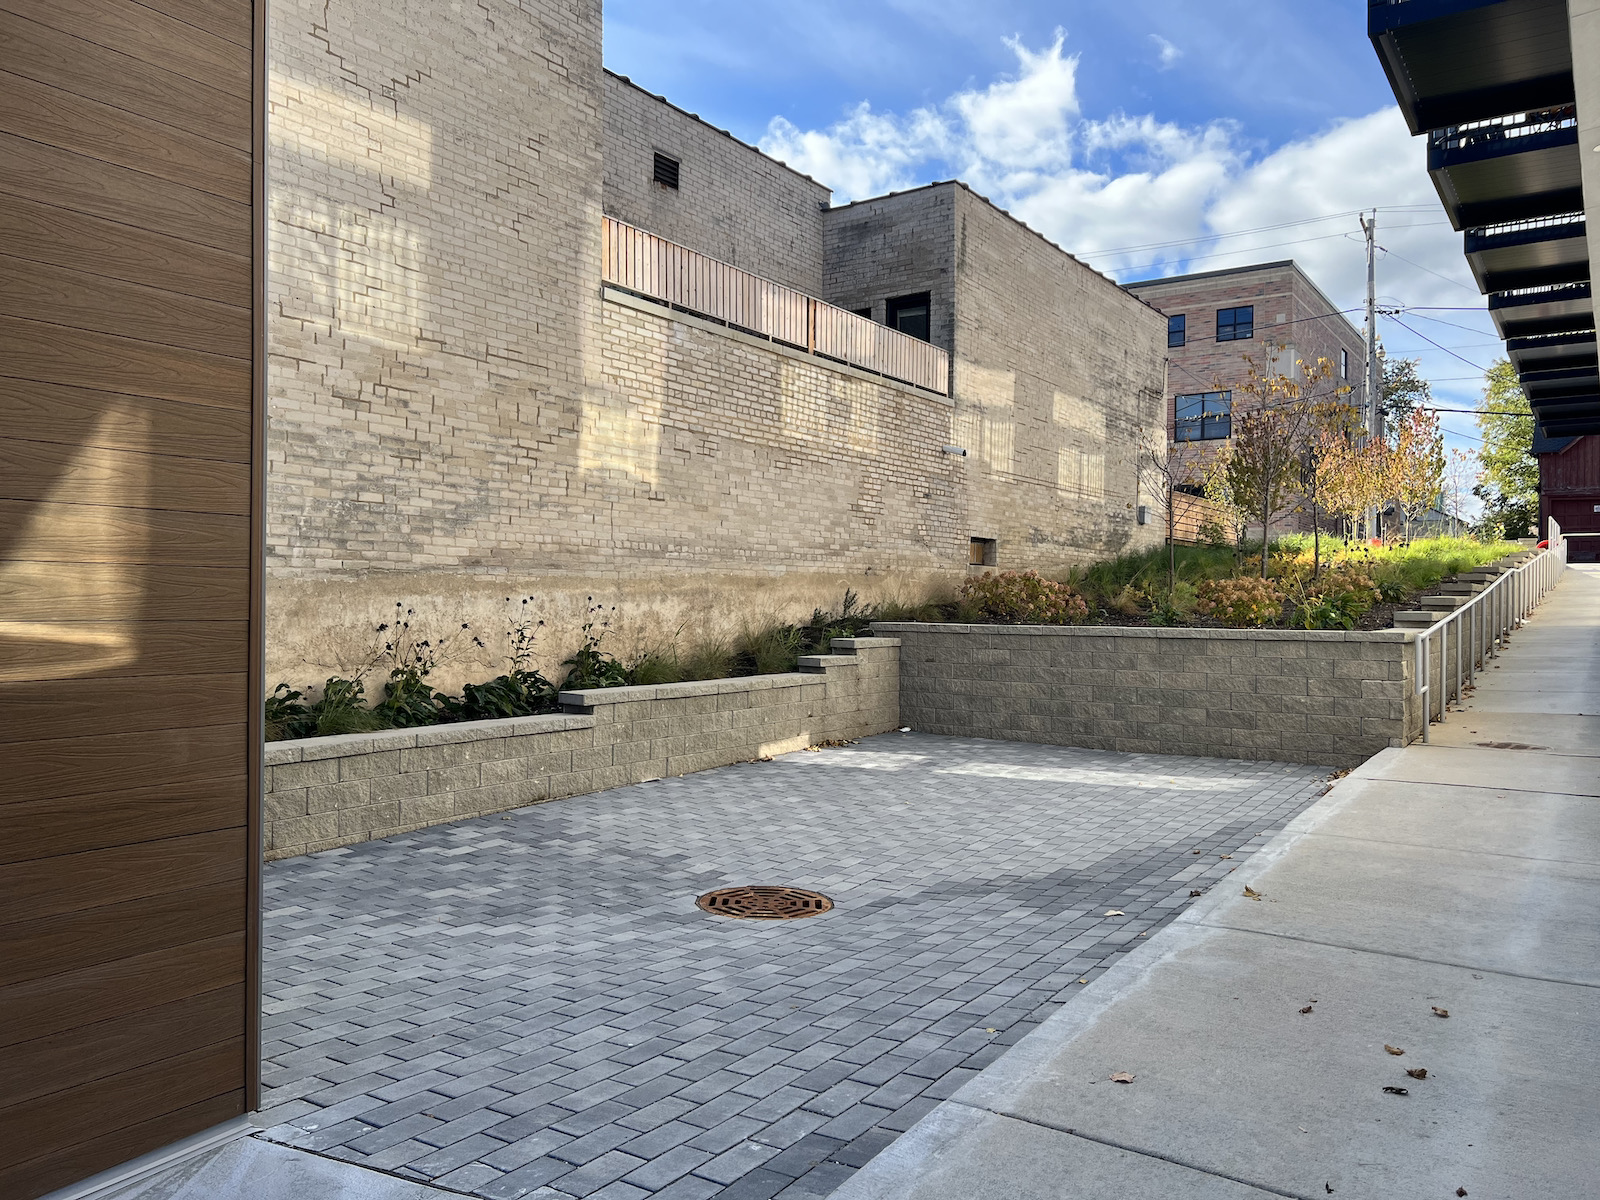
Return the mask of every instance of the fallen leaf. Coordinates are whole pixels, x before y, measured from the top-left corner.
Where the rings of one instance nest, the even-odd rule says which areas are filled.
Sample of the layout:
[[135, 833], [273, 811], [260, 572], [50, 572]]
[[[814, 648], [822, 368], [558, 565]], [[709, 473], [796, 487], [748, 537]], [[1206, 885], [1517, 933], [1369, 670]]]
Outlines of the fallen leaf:
[[1325, 1190], [1327, 1194], [1333, 1194], [1334, 1190], [1331, 1186], [1331, 1183], [1325, 1182]]
[[1191, 852], [1195, 855], [1198, 855], [1204, 852], [1202, 849], [1196, 849]]
[[997, 1028], [986, 1028], [986, 1032], [992, 1034], [998, 1032]]
[[1468, 1196], [1467, 1190], [1463, 1187], [1459, 1187], [1454, 1194], [1459, 1198], [1463, 1198]]
[[1107, 917], [1127, 915], [1122, 910], [1110, 909], [1103, 915]]
[[1383, 1046], [1387, 1053], [1393, 1056], [1401, 1056], [1406, 1052], [1401, 1048], [1386, 1044]]
[[1435, 1015], [1442, 1018], [1447, 1018], [1450, 1016], [1448, 1009], [1443, 1008], [1433, 1005], [1432, 1010]]
[[1385, 1093], [1400, 1096], [1405, 1096], [1409, 1094], [1408, 1089], [1402, 1087], [1386, 1086], [1381, 1089]]
[[1409, 1068], [1404, 1072], [1409, 1076], [1414, 1079], [1422, 1080], [1427, 1078], [1428, 1073], [1425, 1068]]
[[1247, 898], [1260, 901], [1259, 900], [1263, 899], [1263, 895], [1252, 888], [1248, 885], [1244, 885], [1243, 895]]
[[1135, 1078], [1134, 1074], [1126, 1072], [1115, 1072], [1110, 1077], [1110, 1081], [1126, 1084], [1133, 1082]]
[[1313, 1012], [1313, 1006], [1308, 1004], [1308, 1005], [1298, 1010], [1300, 1014], [1309, 1014]]
[[1230, 854], [1219, 855], [1219, 859], [1231, 859], [1233, 856]]
[[1078, 981], [1079, 984], [1087, 984], [1089, 981], [1085, 978], [1080, 978]]
[[1200, 889], [1191, 889], [1189, 894], [1190, 898], [1200, 897], [1204, 892]]

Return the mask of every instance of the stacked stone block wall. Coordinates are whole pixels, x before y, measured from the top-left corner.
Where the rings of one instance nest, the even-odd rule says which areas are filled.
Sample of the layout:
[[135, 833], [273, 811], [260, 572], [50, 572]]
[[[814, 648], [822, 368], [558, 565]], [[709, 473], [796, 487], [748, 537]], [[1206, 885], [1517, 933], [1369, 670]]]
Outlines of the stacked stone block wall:
[[873, 628], [901, 640], [901, 718], [920, 732], [1077, 746], [1099, 749], [1352, 766], [1386, 747], [1406, 744], [1421, 734], [1420, 708], [1413, 697], [1413, 640], [1405, 630], [1365, 633], [883, 623]]
[[898, 641], [880, 638], [834, 639], [833, 654], [806, 657], [799, 673], [655, 686], [563, 692], [561, 714], [275, 743], [265, 749], [264, 832], [266, 857], [276, 859], [355, 843], [549, 800], [795, 751], [816, 743], [884, 732], [898, 726]]
[[[830, 202], [831, 190], [620, 76], [607, 72], [604, 78], [605, 130], [604, 206], [606, 214], [726, 263], [817, 297], [823, 288], [823, 212]], [[654, 157], [658, 151], [680, 163], [679, 186], [675, 189], [653, 181]]]

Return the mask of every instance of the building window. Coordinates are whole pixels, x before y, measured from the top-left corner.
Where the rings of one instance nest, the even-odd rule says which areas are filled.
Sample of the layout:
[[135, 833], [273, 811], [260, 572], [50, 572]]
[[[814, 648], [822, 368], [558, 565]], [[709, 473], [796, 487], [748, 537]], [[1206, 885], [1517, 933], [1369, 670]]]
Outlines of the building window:
[[872, 310], [870, 305], [849, 310], [856, 315], [870, 320], [872, 316]]
[[1339, 352], [1340, 376], [1341, 380], [1349, 380], [1349, 355], [1347, 349], [1341, 348]]
[[1169, 317], [1168, 326], [1168, 348], [1174, 348], [1186, 346], [1186, 315], [1180, 314]]
[[1185, 442], [1226, 439], [1231, 436], [1231, 390], [1175, 396], [1175, 417], [1174, 442]]
[[926, 342], [931, 341], [930, 312], [930, 293], [920, 293], [887, 300], [885, 324], [908, 335]]
[[969, 565], [976, 566], [997, 566], [997, 557], [998, 543], [996, 539], [972, 537], [970, 541], [969, 556]]
[[1216, 320], [1217, 328], [1216, 341], [1249, 340], [1253, 338], [1253, 326], [1254, 310], [1252, 305], [1218, 310]]
[[680, 161], [656, 151], [654, 156], [653, 181], [666, 187], [674, 189], [678, 189], [680, 185]]

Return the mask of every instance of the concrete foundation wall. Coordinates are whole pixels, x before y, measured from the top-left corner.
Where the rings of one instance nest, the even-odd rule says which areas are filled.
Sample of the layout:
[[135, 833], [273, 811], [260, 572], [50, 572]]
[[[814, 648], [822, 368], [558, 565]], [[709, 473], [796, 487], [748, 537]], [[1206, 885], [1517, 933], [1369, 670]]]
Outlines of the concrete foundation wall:
[[1387, 747], [1407, 744], [1421, 733], [1420, 709], [1412, 698], [1413, 635], [1401, 630], [1370, 633], [915, 624], [884, 623], [874, 630], [901, 640], [901, 719], [919, 732], [1035, 742], [1139, 753], [1165, 753], [1350, 766]]
[[277, 743], [267, 746], [264, 809], [265, 848], [268, 859], [290, 857], [535, 803], [802, 749], [817, 743], [884, 732], [898, 726], [898, 641], [889, 638], [834, 639], [832, 655], [805, 658], [800, 673], [679, 684], [562, 693], [563, 714]]
[[[823, 284], [823, 210], [828, 206], [832, 190], [623, 78], [608, 72], [604, 77], [605, 135], [604, 207], [606, 214], [728, 264], [819, 297]], [[658, 151], [680, 162], [680, 182], [677, 190], [653, 181], [654, 156]]]

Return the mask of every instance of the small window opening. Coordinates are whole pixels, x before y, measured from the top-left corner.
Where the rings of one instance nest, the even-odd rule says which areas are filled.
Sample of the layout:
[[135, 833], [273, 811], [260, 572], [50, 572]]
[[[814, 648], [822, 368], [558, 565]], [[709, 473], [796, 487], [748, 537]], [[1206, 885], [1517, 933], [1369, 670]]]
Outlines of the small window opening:
[[1343, 380], [1349, 380], [1349, 354], [1347, 349], [1341, 348], [1339, 352], [1340, 370], [1340, 378]]
[[678, 189], [680, 185], [680, 161], [656, 151], [654, 156], [653, 181], [666, 187], [674, 189]]
[[849, 310], [856, 315], [870, 320], [872, 316], [872, 308], [870, 305]]
[[997, 562], [998, 543], [996, 539], [974, 537], [970, 539], [969, 565], [978, 566], [996, 566]]
[[887, 300], [885, 323], [901, 332], [926, 342], [931, 341], [930, 294], [925, 292]]
[[1168, 326], [1168, 348], [1178, 348], [1186, 345], [1186, 315], [1180, 314], [1169, 317]]

